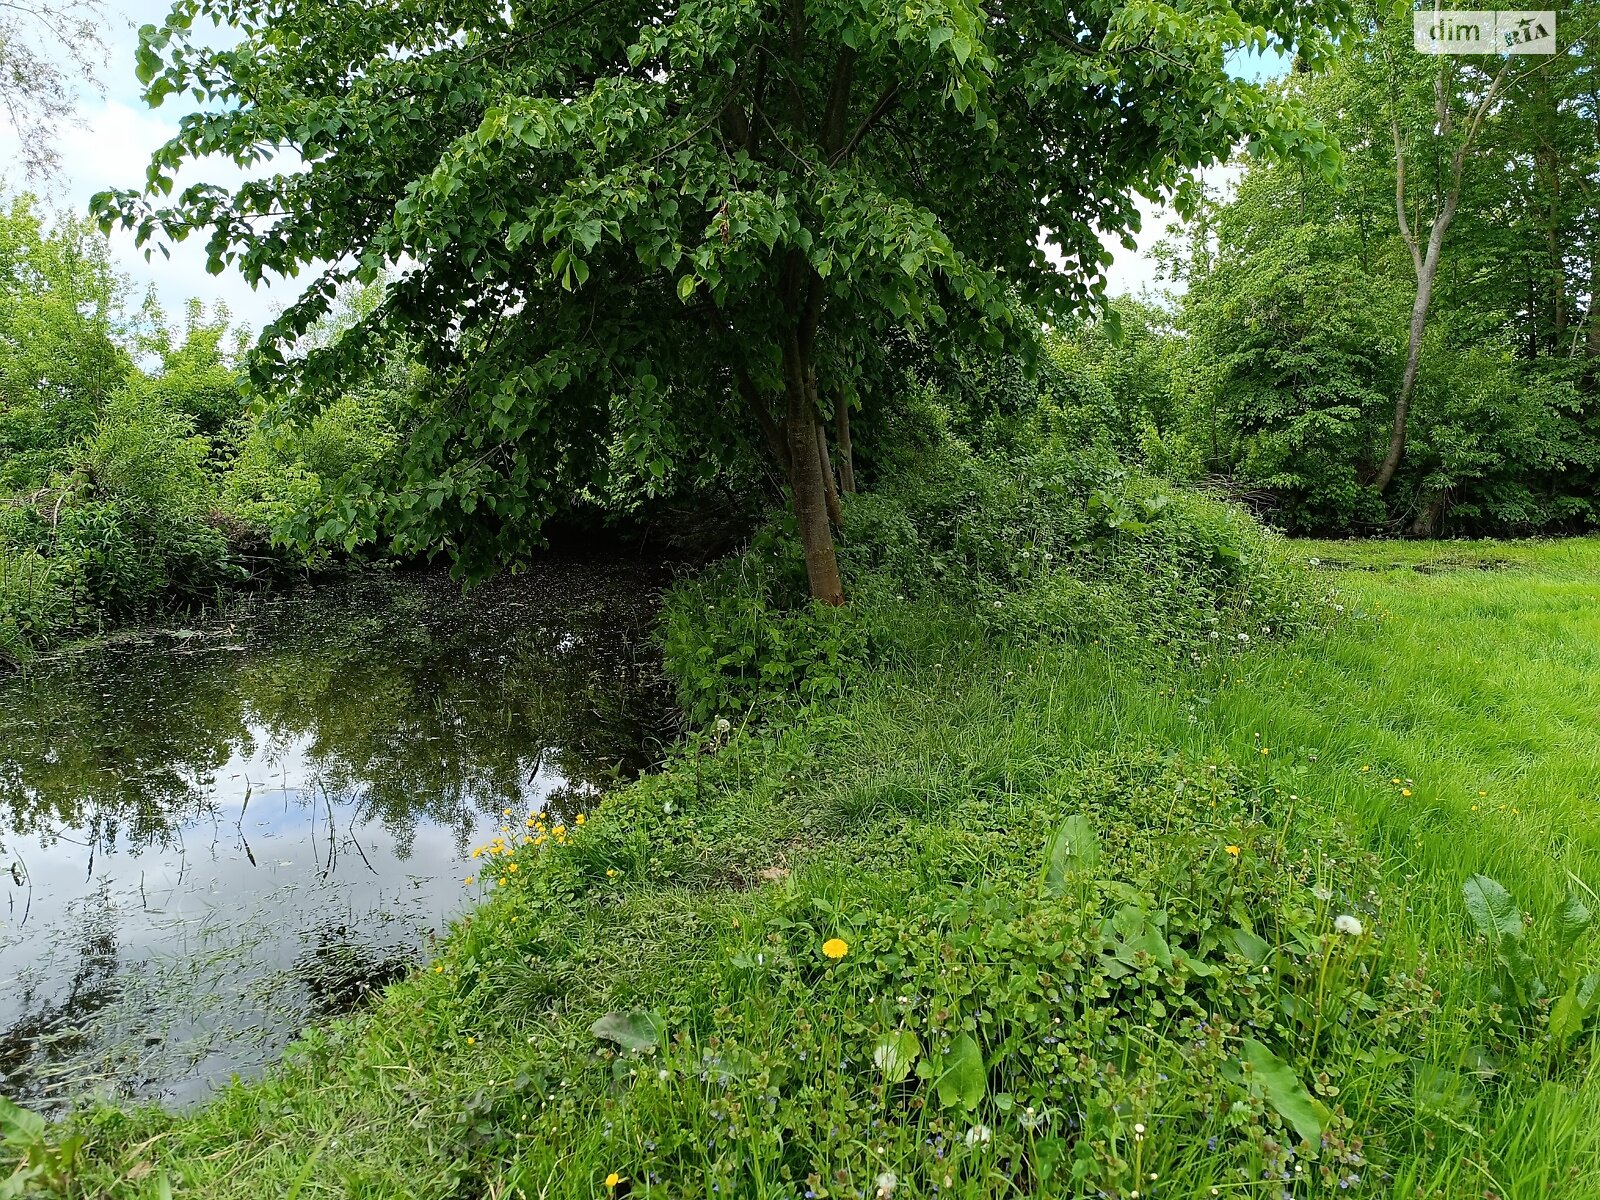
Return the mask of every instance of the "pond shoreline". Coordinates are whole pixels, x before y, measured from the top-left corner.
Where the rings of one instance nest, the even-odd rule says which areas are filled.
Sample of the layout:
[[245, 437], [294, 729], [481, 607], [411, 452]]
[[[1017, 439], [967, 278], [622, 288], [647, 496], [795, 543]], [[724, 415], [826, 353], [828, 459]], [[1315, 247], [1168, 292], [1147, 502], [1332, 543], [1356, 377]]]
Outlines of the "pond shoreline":
[[666, 565], [592, 558], [543, 561], [522, 575], [491, 580], [467, 594], [436, 569], [360, 572], [285, 593], [263, 595], [190, 624], [134, 627], [60, 648], [0, 682], [0, 857], [13, 871], [9, 914], [0, 925], [0, 965], [19, 978], [18, 994], [0, 1008], [0, 1094], [50, 1109], [85, 1095], [191, 1104], [233, 1073], [256, 1074], [308, 1023], [347, 1011], [417, 965], [434, 938], [465, 908], [468, 850], [515, 803], [562, 811], [654, 766], [678, 731], [652, 637]]

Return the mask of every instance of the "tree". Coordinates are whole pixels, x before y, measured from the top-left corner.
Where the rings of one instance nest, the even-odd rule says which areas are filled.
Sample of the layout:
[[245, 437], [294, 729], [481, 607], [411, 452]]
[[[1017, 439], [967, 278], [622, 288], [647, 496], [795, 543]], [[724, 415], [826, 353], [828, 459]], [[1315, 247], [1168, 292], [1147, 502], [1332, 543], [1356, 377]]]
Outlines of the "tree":
[[[1563, 52], [1549, 57], [1422, 55], [1412, 49], [1411, 5], [1378, 0], [1367, 9], [1366, 30], [1335, 60], [1329, 81], [1318, 84], [1346, 140], [1365, 146], [1364, 158], [1390, 181], [1392, 221], [1410, 258], [1414, 283], [1406, 356], [1395, 397], [1388, 446], [1370, 482], [1380, 494], [1389, 487], [1403, 459], [1428, 327], [1446, 253], [1464, 204], [1475, 190], [1480, 219], [1492, 215], [1503, 229], [1523, 217], [1529, 197], [1496, 196], [1509, 180], [1527, 179], [1534, 203], [1545, 210], [1537, 218], [1541, 254], [1505, 246], [1507, 256], [1536, 265], [1529, 273], [1530, 310], [1547, 309], [1558, 340], [1567, 333], [1569, 302], [1562, 235], [1572, 222], [1571, 205], [1583, 201], [1583, 170], [1594, 165], [1594, 127], [1579, 111], [1583, 87], [1594, 88], [1595, 6], [1587, 0], [1568, 0], [1557, 20]], [[1575, 183], [1563, 197], [1562, 183]]]
[[0, 7], [0, 108], [6, 113], [19, 141], [24, 165], [33, 176], [47, 172], [55, 163], [54, 136], [60, 123], [73, 115], [81, 82], [93, 79], [96, 68], [104, 62], [104, 44], [99, 34], [105, 16], [100, 0], [6, 0]]
[[[410, 436], [387, 522], [408, 549], [448, 544], [465, 571], [483, 570], [527, 545], [560, 489], [590, 484], [618, 430], [648, 463], [666, 427], [695, 431], [689, 453], [731, 455], [760, 438], [787, 483], [814, 598], [843, 602], [828, 517], [835, 504], [826, 422], [893, 329], [939, 327], [956, 343], [1028, 337], [1037, 311], [1067, 311], [1103, 294], [1101, 232], [1136, 230], [1135, 195], [1163, 192], [1243, 142], [1333, 168], [1337, 152], [1292, 104], [1228, 73], [1231, 48], [1274, 45], [1317, 61], [1347, 14], [1345, 0], [1209, 0], [1180, 8], [1152, 0], [867, 3], [862, 0], [689, 0], [678, 5], [419, 0], [362, 4], [179, 0], [165, 27], [142, 29], [139, 68], [149, 102], [188, 92], [206, 104], [153, 159], [145, 189], [97, 196], [96, 211], [149, 243], [207, 230], [214, 269], [234, 262], [252, 279], [334, 263], [263, 336], [254, 379], [327, 390], [367, 366], [387, 335], [415, 344], [442, 387]], [[316, 322], [345, 280], [397, 273], [381, 308], [327, 349], [297, 359], [276, 348]], [[292, 149], [295, 167], [229, 191], [204, 184], [170, 196], [181, 163], [217, 152], [248, 166]], [[201, 15], [233, 23], [237, 42], [210, 49], [193, 32]]]
[[35, 489], [46, 482], [67, 446], [90, 432], [110, 398], [124, 386], [135, 365], [124, 346], [128, 328], [123, 308], [127, 284], [113, 267], [105, 240], [81, 220], [62, 219], [49, 226], [40, 216], [32, 197], [21, 196], [0, 211], [0, 491]]
[[[1410, 34], [1401, 21], [1380, 21], [1370, 43], [1384, 72], [1382, 91], [1393, 152], [1394, 210], [1398, 231], [1411, 259], [1415, 282], [1405, 364], [1396, 398], [1388, 448], [1370, 484], [1380, 494], [1389, 486], [1405, 452], [1408, 419], [1421, 361], [1424, 335], [1446, 239], [1459, 207], [1468, 163], [1479, 145], [1486, 118], [1494, 112], [1513, 60], [1507, 56], [1485, 70], [1460, 57], [1445, 55], [1423, 60], [1401, 42]], [[1435, 175], [1420, 202], [1411, 178], [1417, 159], [1431, 153]], [[1422, 237], [1421, 221], [1428, 223], [1425, 242]]]
[[1415, 54], [1406, 28], [1372, 18], [1321, 74], [1294, 74], [1283, 82], [1337, 136], [1344, 153], [1341, 187], [1331, 190], [1290, 164], [1253, 164], [1230, 200], [1188, 225], [1193, 247], [1183, 308], [1191, 402], [1180, 407], [1181, 432], [1206, 449], [1211, 468], [1271, 494], [1277, 520], [1299, 530], [1324, 532], [1383, 526], [1429, 536], [1446, 528], [1502, 533], [1580, 527], [1594, 521], [1595, 470], [1600, 464], [1600, 391], [1585, 376], [1585, 338], [1599, 308], [1589, 276], [1600, 213], [1600, 127], [1595, 118], [1597, 5], [1587, 0], [1560, 12], [1561, 54], [1467, 63]]

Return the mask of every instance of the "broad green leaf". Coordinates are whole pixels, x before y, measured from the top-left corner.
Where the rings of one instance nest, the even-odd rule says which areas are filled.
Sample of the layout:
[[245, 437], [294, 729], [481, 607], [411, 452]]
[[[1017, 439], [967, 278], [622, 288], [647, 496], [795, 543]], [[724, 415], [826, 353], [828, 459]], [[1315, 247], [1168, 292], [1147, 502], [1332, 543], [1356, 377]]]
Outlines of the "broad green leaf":
[[626, 1051], [637, 1052], [657, 1046], [665, 1032], [665, 1020], [656, 1012], [640, 1009], [635, 1009], [625, 1012], [619, 1011], [608, 1013], [595, 1022], [590, 1031], [596, 1039], [614, 1041]]
[[1479, 930], [1497, 944], [1502, 936], [1520, 940], [1523, 933], [1523, 917], [1509, 893], [1496, 880], [1477, 873], [1468, 879], [1462, 888], [1469, 915]]
[[1252, 1079], [1266, 1100], [1302, 1138], [1314, 1148], [1319, 1147], [1323, 1130], [1323, 1122], [1310, 1095], [1288, 1064], [1260, 1042], [1246, 1038], [1244, 1042], [1245, 1058], [1252, 1070]]
[[40, 1115], [20, 1106], [0, 1095], [0, 1135], [8, 1145], [21, 1148], [34, 1144], [44, 1135], [47, 1121]]
[[1592, 913], [1584, 904], [1577, 892], [1569, 890], [1558, 915], [1558, 940], [1562, 952], [1568, 951], [1589, 928], [1592, 922]]
[[749, 1075], [758, 1070], [759, 1062], [749, 1051], [737, 1046], [726, 1046], [719, 1052], [706, 1051], [702, 1059], [702, 1070], [712, 1079], [720, 1082]]
[[899, 1030], [886, 1035], [879, 1040], [873, 1051], [873, 1062], [889, 1083], [900, 1083], [907, 1077], [921, 1050], [921, 1045], [915, 1033], [909, 1030]]
[[1230, 941], [1239, 954], [1256, 967], [1265, 963], [1272, 950], [1271, 945], [1252, 931], [1244, 928], [1231, 928], [1225, 932], [1225, 938]]
[[1420, 1112], [1433, 1113], [1457, 1120], [1465, 1119], [1478, 1107], [1478, 1101], [1471, 1078], [1459, 1072], [1434, 1064], [1420, 1062], [1415, 1065], [1413, 1075], [1413, 1101]]
[[1061, 894], [1068, 879], [1073, 875], [1093, 870], [1100, 862], [1100, 848], [1098, 836], [1087, 818], [1080, 814], [1074, 814], [1067, 817], [1049, 839], [1046, 849], [1045, 887], [1052, 894]]
[[1600, 973], [1591, 973], [1574, 981], [1568, 991], [1556, 1001], [1551, 1010], [1549, 1022], [1550, 1035], [1558, 1046], [1566, 1044], [1581, 1032], [1591, 1016], [1595, 1013], [1597, 994], [1600, 989]]
[[941, 1071], [935, 1084], [940, 1103], [947, 1107], [959, 1105], [968, 1110], [976, 1108], [986, 1093], [987, 1077], [980, 1047], [970, 1035], [963, 1034], [955, 1038], [950, 1048], [941, 1059]]

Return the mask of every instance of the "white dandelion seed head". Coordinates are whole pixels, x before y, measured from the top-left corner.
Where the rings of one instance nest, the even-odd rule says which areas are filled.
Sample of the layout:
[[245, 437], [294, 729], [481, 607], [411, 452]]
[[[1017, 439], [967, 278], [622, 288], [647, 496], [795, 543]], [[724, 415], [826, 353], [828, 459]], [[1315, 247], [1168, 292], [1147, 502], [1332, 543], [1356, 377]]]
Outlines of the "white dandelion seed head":
[[1353, 915], [1347, 914], [1340, 914], [1334, 921], [1334, 929], [1341, 934], [1358, 937], [1365, 931], [1361, 921]]
[[968, 1130], [965, 1136], [965, 1145], [970, 1148], [980, 1146], [986, 1146], [991, 1140], [991, 1131], [987, 1126], [979, 1124], [974, 1126]]
[[898, 1183], [898, 1177], [891, 1171], [886, 1171], [877, 1176], [875, 1181], [876, 1187], [876, 1194], [879, 1200], [887, 1200], [893, 1193]]

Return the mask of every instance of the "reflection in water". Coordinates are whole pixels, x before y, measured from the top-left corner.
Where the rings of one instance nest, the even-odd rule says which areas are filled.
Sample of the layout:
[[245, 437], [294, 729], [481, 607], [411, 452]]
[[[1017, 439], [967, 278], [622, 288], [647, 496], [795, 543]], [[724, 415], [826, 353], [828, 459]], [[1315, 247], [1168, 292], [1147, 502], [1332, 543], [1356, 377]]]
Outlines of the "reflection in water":
[[263, 604], [231, 623], [97, 647], [0, 683], [0, 878], [8, 896], [0, 921], [0, 978], [14, 981], [0, 996], [0, 1093], [39, 1105], [94, 1092], [187, 1102], [233, 1074], [258, 1071], [307, 1020], [347, 1011], [414, 964], [425, 943], [471, 900], [462, 883], [467, 850], [500, 826], [503, 807], [576, 809], [607, 784], [646, 769], [659, 749], [669, 713], [647, 633], [660, 580], [636, 568], [564, 564], [475, 590], [467, 597], [439, 576], [367, 580]]

